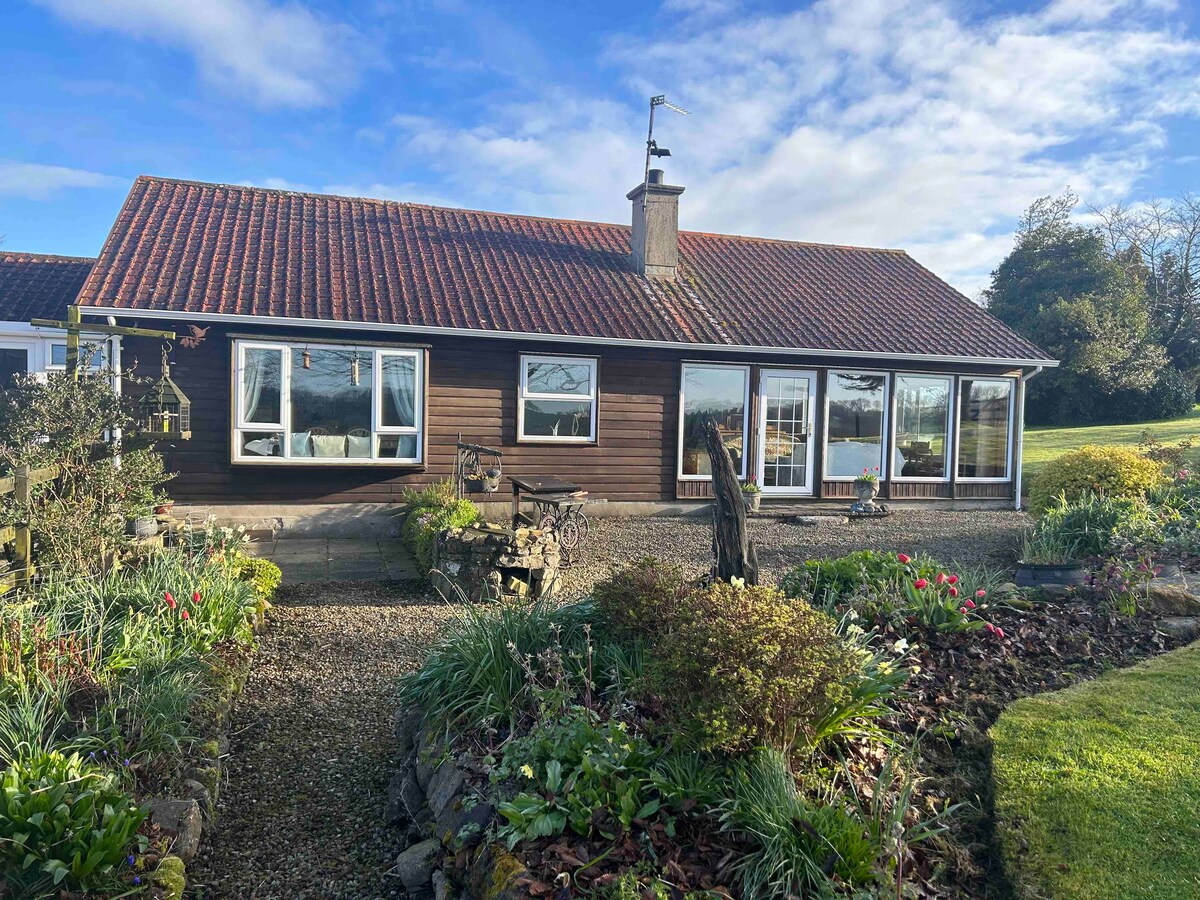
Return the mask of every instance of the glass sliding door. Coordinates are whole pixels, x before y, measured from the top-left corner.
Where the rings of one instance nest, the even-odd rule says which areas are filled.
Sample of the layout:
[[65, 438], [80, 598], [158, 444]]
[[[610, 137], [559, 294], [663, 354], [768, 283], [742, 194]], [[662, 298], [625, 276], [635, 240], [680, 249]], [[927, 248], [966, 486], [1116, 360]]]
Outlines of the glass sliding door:
[[815, 391], [815, 373], [810, 371], [786, 370], [762, 370], [760, 381], [758, 443], [758, 482], [763, 492], [769, 494], [813, 494], [813, 399]]

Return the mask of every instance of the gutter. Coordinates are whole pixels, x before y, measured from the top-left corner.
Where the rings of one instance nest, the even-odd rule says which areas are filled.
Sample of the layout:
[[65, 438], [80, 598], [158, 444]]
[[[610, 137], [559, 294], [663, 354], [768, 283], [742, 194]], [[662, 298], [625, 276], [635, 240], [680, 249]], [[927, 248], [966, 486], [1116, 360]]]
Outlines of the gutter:
[[[1043, 371], [1046, 365], [1038, 364], [1029, 372], [1023, 371], [1020, 378], [1021, 392], [1021, 404], [1017, 412], [1017, 428], [1016, 469], [1014, 475], [1014, 500], [1015, 508], [1018, 512], [1022, 507], [1023, 458], [1026, 392], [1025, 387], [1028, 382]], [[1057, 361], [1053, 365], [1058, 365]]]
[[147, 318], [208, 321], [260, 326], [269, 323], [279, 326], [425, 334], [449, 336], [551, 342], [600, 346], [664, 349], [742, 354], [775, 354], [808, 357], [838, 357], [867, 360], [892, 360], [1019, 367], [1056, 367], [1059, 363], [1053, 360], [908, 353], [887, 353], [819, 348], [774, 347], [700, 343], [517, 332], [469, 328], [358, 322], [273, 316], [88, 306], [80, 306], [80, 314], [97, 316], [110, 315], [130, 319]]

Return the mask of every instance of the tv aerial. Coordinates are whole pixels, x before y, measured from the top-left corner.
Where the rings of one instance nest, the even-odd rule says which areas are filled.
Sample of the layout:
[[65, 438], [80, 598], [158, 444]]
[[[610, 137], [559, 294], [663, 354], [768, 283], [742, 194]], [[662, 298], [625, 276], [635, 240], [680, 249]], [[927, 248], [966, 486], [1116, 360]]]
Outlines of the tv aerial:
[[671, 156], [671, 151], [667, 148], [658, 146], [653, 137], [653, 130], [656, 107], [662, 106], [682, 115], [690, 115], [689, 111], [668, 101], [665, 95], [655, 95], [650, 98], [649, 111], [649, 121], [644, 172], [643, 193], [643, 208], [645, 208], [646, 200], [646, 191], [648, 187], [651, 158], [663, 158]]

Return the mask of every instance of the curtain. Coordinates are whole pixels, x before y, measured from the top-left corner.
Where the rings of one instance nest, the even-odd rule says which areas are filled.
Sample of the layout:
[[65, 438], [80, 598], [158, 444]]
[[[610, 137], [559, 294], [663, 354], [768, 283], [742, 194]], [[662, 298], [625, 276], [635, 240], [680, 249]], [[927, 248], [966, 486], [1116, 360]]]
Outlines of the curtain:
[[244, 353], [244, 361], [242, 385], [243, 393], [243, 419], [247, 422], [254, 422], [266, 379], [266, 365], [263, 356], [269, 352], [251, 348]]
[[390, 355], [383, 358], [383, 382], [396, 412], [398, 421], [384, 423], [388, 425], [415, 426], [415, 360], [407, 356]]

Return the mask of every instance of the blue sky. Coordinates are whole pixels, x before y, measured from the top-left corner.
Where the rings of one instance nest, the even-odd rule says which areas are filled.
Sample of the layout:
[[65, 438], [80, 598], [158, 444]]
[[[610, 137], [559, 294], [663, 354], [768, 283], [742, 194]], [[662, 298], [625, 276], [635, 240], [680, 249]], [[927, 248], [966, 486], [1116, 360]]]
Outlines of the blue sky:
[[1009, 248], [1015, 219], [1033, 198], [1072, 187], [1088, 204], [1135, 203], [1200, 187], [1200, 24], [1194, 4], [1168, 0], [1045, 0], [1023, 3], [911, 0], [844, 0], [799, 4], [702, 0], [478, 3], [471, 0], [196, 0], [8, 0], [0, 39], [0, 230], [5, 250], [96, 254], [134, 176], [141, 173], [608, 221], [628, 220], [627, 190], [640, 180], [647, 97], [660, 91], [694, 112], [687, 118], [661, 112], [657, 137], [675, 153], [666, 165], [669, 180], [688, 187], [681, 200], [681, 227], [824, 242], [901, 247], [972, 296]]

